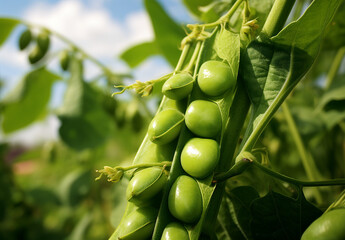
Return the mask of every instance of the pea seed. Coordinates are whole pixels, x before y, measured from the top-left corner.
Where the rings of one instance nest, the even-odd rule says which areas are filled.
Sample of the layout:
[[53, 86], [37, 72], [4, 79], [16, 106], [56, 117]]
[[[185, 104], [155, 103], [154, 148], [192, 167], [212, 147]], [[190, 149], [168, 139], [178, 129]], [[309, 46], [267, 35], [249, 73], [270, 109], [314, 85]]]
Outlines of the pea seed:
[[162, 235], [161, 240], [189, 240], [189, 236], [187, 231], [184, 226], [177, 222], [173, 222], [169, 224], [165, 227], [165, 228]]
[[187, 97], [190, 93], [192, 91], [194, 79], [193, 78], [190, 74], [186, 73], [178, 73], [169, 78], [164, 84], [162, 88], [162, 93], [169, 98], [176, 100], [180, 100]]
[[151, 122], [149, 126], [148, 133], [148, 135], [151, 141], [155, 143], [160, 145], [168, 143], [175, 139], [179, 134], [182, 124], [184, 120], [184, 115], [180, 112], [174, 109], [167, 109], [158, 113]]
[[155, 221], [157, 216], [158, 212], [155, 208], [150, 207], [146, 207], [144, 208], [139, 208], [129, 214], [124, 221], [123, 225], [122, 226], [122, 230], [118, 238], [120, 240], [131, 240], [146, 239], [150, 237], [152, 235], [154, 228]]
[[162, 168], [158, 167], [151, 167], [138, 171], [130, 181], [127, 188], [126, 195], [128, 200], [136, 203], [140, 203], [146, 201], [151, 198], [155, 196], [164, 186], [167, 180], [167, 176]]
[[210, 101], [200, 100], [194, 100], [188, 107], [186, 111], [185, 117], [185, 121], [188, 128], [191, 131], [195, 134], [202, 137], [210, 138], [214, 137], [220, 132], [222, 124], [221, 115], [220, 111], [217, 104]]
[[168, 204], [169, 210], [174, 217], [186, 223], [194, 223], [199, 220], [202, 213], [202, 198], [200, 190], [198, 184], [194, 179], [190, 177], [185, 175], [180, 175], [176, 180], [170, 190], [168, 198]]
[[184, 147], [181, 154], [181, 164], [184, 170], [190, 175], [197, 178], [204, 178], [210, 175], [218, 164], [219, 156], [219, 146], [217, 142], [213, 139], [193, 138], [188, 141]]
[[236, 79], [231, 69], [228, 64], [218, 61], [211, 60], [213, 61], [208, 61], [203, 63], [199, 70], [198, 79], [198, 84], [201, 90], [206, 94], [210, 96], [218, 96], [224, 93], [231, 88], [234, 88], [236, 83]]

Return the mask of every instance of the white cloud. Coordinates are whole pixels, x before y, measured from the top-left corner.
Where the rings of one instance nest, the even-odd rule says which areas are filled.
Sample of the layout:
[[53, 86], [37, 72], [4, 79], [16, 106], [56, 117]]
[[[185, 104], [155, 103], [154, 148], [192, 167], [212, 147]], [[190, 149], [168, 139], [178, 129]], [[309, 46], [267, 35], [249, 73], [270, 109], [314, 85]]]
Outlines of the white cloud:
[[113, 19], [109, 12], [105, 9], [101, 7], [93, 8], [83, 5], [81, 1], [77, 0], [64, 0], [58, 2], [54, 5], [50, 5], [46, 3], [38, 3], [26, 11], [24, 18], [31, 22], [46, 26], [64, 35], [80, 46], [86, 51], [99, 58], [114, 58], [115, 54], [119, 54], [120, 52], [134, 43], [153, 39], [153, 34], [150, 22], [146, 13], [142, 11], [130, 14], [123, 22]]

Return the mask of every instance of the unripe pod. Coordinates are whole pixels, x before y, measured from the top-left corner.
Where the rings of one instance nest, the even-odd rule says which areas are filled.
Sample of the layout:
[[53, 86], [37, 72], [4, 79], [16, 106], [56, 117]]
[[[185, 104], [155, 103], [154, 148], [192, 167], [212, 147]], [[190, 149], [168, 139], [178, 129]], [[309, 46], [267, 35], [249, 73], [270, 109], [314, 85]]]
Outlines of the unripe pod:
[[68, 50], [63, 50], [65, 51], [60, 52], [59, 60], [61, 69], [64, 71], [67, 71], [69, 66], [70, 59], [69, 52]]
[[167, 176], [165, 172], [162, 168], [158, 167], [150, 167], [136, 172], [134, 176], [130, 181], [127, 188], [126, 195], [128, 200], [136, 203], [140, 203], [149, 199], [155, 196], [158, 192], [162, 190], [167, 180]]
[[302, 236], [301, 240], [340, 240], [345, 239], [345, 229], [344, 225], [345, 221], [345, 208], [340, 208], [342, 209], [337, 209], [331, 210], [320, 217], [313, 222], [305, 231]]
[[30, 53], [28, 57], [30, 64], [34, 64], [41, 60], [43, 57], [44, 56], [38, 46], [35, 46], [33, 50]]
[[45, 55], [49, 48], [50, 44], [50, 40], [49, 33], [46, 31], [42, 31], [37, 37], [37, 44], [43, 55]]
[[191, 92], [193, 88], [193, 84], [194, 80], [193, 78], [190, 74], [186, 73], [178, 73], [169, 78], [164, 84], [162, 88], [162, 93], [166, 96], [171, 99], [178, 100], [180, 100], [187, 97]]
[[196, 138], [192, 138], [187, 142], [182, 151], [181, 156], [181, 164], [184, 170], [190, 175], [197, 178], [204, 178], [210, 175], [218, 164], [219, 156], [219, 145], [215, 140], [211, 139]]
[[213, 102], [209, 101], [201, 100], [194, 100], [188, 107], [186, 111], [185, 118], [186, 125], [190, 131], [199, 136], [209, 138], [215, 137], [220, 131], [222, 127], [221, 113], [217, 104]]
[[176, 180], [172, 186], [169, 193], [168, 200], [168, 204], [169, 210], [174, 217], [186, 223], [194, 223], [200, 219], [202, 212], [202, 198], [200, 190], [198, 184], [194, 179], [190, 177], [185, 175], [180, 175]]
[[151, 122], [149, 126], [148, 133], [148, 135], [151, 141], [155, 143], [160, 145], [168, 143], [175, 139], [179, 134], [182, 124], [184, 120], [184, 115], [180, 112], [174, 109], [167, 109], [158, 113]]
[[211, 60], [213, 61], [208, 61], [202, 64], [199, 70], [198, 79], [198, 84], [201, 90], [206, 94], [210, 96], [218, 96], [224, 93], [231, 88], [234, 88], [236, 84], [236, 79], [231, 69], [228, 64], [222, 62]]
[[190, 239], [187, 231], [184, 226], [179, 223], [175, 222], [171, 222], [173, 223], [168, 224], [165, 228], [162, 235], [161, 240], [188, 240]]
[[20, 36], [19, 41], [18, 43], [19, 47], [20, 50], [24, 50], [30, 43], [32, 39], [32, 35], [30, 29], [26, 29]]
[[118, 238], [120, 240], [132, 240], [145, 239], [149, 238], [152, 234], [154, 229], [154, 226], [158, 212], [155, 208], [150, 207], [147, 207], [143, 208], [139, 208], [135, 210], [128, 215], [124, 221], [122, 225], [121, 231]]

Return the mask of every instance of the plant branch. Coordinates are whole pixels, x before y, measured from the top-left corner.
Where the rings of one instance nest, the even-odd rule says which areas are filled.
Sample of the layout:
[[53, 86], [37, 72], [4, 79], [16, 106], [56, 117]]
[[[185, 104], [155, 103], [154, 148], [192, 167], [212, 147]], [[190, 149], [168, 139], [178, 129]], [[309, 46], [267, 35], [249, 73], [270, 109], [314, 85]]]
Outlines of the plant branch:
[[326, 80], [325, 89], [328, 89], [332, 83], [339, 69], [341, 63], [344, 57], [345, 53], [345, 45], [338, 50], [336, 55], [333, 61], [330, 69], [327, 76]]
[[267, 37], [269, 38], [277, 34], [283, 27], [287, 19], [296, 0], [276, 0], [273, 5], [271, 10], [267, 18], [260, 34], [262, 38], [263, 37]]

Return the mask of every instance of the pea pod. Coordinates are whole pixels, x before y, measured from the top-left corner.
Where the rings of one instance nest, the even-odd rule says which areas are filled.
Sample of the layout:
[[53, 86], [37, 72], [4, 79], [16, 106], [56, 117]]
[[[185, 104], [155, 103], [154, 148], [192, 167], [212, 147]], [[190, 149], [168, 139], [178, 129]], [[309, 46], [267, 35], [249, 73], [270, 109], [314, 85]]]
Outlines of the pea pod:
[[179, 100], [180, 100], [187, 97], [191, 92], [193, 88], [194, 79], [193, 78], [189, 73], [178, 73], [169, 78], [163, 85], [162, 89], [162, 93], [166, 96], [172, 99]]
[[172, 222], [166, 226], [163, 232], [161, 240], [189, 240], [189, 236], [187, 231], [183, 225], [177, 222]]
[[127, 188], [126, 195], [128, 200], [139, 204], [155, 196], [160, 191], [161, 191], [165, 184], [167, 179], [167, 175], [165, 172], [165, 170], [159, 167], [153, 167], [139, 170], [130, 181]]
[[43, 31], [39, 33], [37, 37], [37, 44], [39, 48], [43, 55], [45, 55], [49, 48], [50, 44], [50, 37], [48, 32], [47, 31]]
[[344, 225], [345, 219], [345, 211], [344, 207], [339, 209], [335, 209], [328, 212], [324, 214], [313, 222], [306, 230], [303, 234], [301, 240], [340, 240], [345, 239], [345, 229]]
[[65, 51], [60, 52], [59, 60], [60, 66], [63, 71], [67, 71], [69, 66], [70, 61], [70, 57], [69, 52], [68, 50], [63, 50]]
[[150, 237], [152, 233], [154, 228], [154, 224], [157, 216], [157, 210], [154, 208], [150, 207], [146, 207], [144, 208], [139, 208], [130, 213], [125, 219], [123, 225], [124, 227], [122, 228], [118, 238], [120, 240], [131, 240], [146, 239]]
[[183, 222], [188, 223], [194, 223], [199, 220], [202, 212], [202, 198], [201, 193], [199, 187], [197, 183], [194, 179], [190, 177], [185, 175], [180, 175], [176, 180], [170, 190], [168, 200], [168, 206], [171, 214], [175, 217]]
[[20, 50], [24, 50], [30, 43], [32, 39], [32, 34], [30, 30], [31, 29], [27, 29], [21, 33], [18, 44]]
[[30, 64], [34, 64], [41, 60], [42, 59], [44, 55], [38, 46], [35, 46], [31, 52], [29, 54], [28, 59], [30, 63]]
[[150, 140], [155, 143], [160, 145], [168, 143], [175, 139], [179, 134], [184, 118], [183, 114], [175, 109], [167, 109], [158, 113], [151, 122], [149, 126], [148, 133]]

